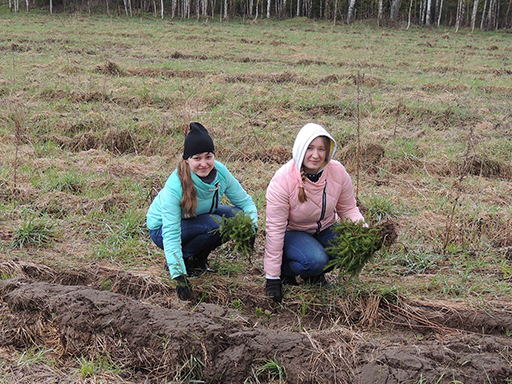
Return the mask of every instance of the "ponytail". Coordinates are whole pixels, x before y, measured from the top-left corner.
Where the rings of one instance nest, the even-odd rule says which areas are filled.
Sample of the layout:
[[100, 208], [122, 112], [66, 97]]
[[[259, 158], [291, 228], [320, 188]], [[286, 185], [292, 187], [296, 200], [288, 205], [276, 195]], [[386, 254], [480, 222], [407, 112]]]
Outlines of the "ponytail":
[[300, 186], [299, 187], [298, 197], [299, 201], [301, 204], [307, 201], [307, 197], [305, 191], [304, 186], [306, 178], [306, 174], [303, 168], [301, 168], [301, 179], [302, 181]]
[[196, 210], [198, 202], [197, 199], [197, 192], [194, 184], [192, 178], [190, 167], [185, 159], [180, 159], [178, 166], [178, 176], [181, 182], [182, 188], [182, 198], [180, 203], [180, 207], [184, 212], [185, 219], [186, 218], [194, 217], [196, 214]]

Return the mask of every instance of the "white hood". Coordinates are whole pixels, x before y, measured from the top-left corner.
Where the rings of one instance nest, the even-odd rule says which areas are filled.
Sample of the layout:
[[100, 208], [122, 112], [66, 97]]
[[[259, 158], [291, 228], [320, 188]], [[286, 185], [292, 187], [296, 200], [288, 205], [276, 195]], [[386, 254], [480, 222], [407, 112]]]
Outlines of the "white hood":
[[320, 125], [313, 123], [308, 123], [301, 128], [295, 140], [292, 153], [294, 162], [298, 170], [301, 170], [302, 165], [305, 154], [310, 143], [319, 136], [325, 136], [329, 138], [331, 142], [330, 148], [330, 152], [326, 158], [325, 163], [320, 167], [319, 172], [323, 170], [335, 154], [337, 148], [337, 144], [333, 137]]

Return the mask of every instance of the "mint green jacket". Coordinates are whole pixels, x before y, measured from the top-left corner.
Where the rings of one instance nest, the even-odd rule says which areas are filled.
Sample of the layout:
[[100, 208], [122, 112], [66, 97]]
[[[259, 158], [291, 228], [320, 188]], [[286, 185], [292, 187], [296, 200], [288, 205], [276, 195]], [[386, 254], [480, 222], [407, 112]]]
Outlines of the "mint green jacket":
[[[147, 227], [151, 230], [162, 228], [164, 251], [168, 267], [172, 278], [182, 275], [186, 270], [183, 259], [181, 239], [181, 221], [185, 217], [180, 205], [182, 197], [182, 187], [176, 169], [170, 176], [161, 190], [150, 205], [146, 219]], [[205, 183], [195, 174], [191, 172], [193, 181], [197, 192], [198, 204], [196, 210], [196, 216], [215, 212], [224, 194], [233, 205], [250, 214], [255, 226], [257, 226], [257, 209], [251, 197], [229, 171], [226, 166], [215, 160], [215, 166], [217, 173], [215, 180], [210, 184]]]

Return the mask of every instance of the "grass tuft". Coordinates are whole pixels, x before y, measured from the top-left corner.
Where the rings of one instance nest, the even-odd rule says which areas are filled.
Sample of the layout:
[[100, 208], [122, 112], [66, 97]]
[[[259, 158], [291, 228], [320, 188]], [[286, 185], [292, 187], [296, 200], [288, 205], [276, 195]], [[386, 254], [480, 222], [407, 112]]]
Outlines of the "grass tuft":
[[29, 217], [22, 223], [20, 227], [14, 229], [11, 244], [12, 247], [22, 249], [26, 246], [35, 246], [37, 247], [50, 245], [55, 239], [56, 235], [54, 225], [47, 220], [43, 219], [38, 219], [34, 217]]

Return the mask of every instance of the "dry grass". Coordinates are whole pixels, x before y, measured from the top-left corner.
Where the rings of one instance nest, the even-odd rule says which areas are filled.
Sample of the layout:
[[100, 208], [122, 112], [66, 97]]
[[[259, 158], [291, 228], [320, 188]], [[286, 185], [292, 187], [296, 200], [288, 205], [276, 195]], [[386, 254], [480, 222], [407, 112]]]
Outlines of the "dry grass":
[[[383, 347], [370, 339], [393, 329], [406, 335], [469, 334], [483, 330], [498, 337], [512, 327], [509, 320], [512, 231], [512, 182], [510, 93], [512, 81], [506, 64], [508, 41], [503, 34], [452, 34], [444, 30], [383, 32], [367, 26], [335, 26], [298, 20], [281, 24], [263, 20], [251, 24], [175, 23], [170, 27], [161, 21], [82, 18], [78, 16], [60, 20], [33, 15], [28, 20], [14, 14], [12, 22], [5, 22], [5, 36], [0, 48], [8, 59], [0, 63], [0, 101], [9, 107], [0, 111], [0, 199], [1, 279], [9, 277], [65, 285], [75, 285], [118, 294], [163, 309], [217, 313], [242, 325], [304, 334], [312, 347], [311, 375], [341, 363], [347, 370], [346, 382], [356, 375], [363, 355], [369, 358]], [[365, 213], [381, 221], [390, 218], [398, 224], [399, 234], [394, 245], [363, 271], [359, 281], [346, 285], [329, 275], [335, 287], [332, 291], [295, 287], [286, 289], [283, 308], [266, 300], [262, 267], [265, 229], [265, 188], [276, 170], [291, 158], [292, 143], [299, 128], [311, 120], [326, 126], [340, 144], [336, 156], [354, 176], [359, 165], [358, 197]], [[143, 222], [146, 209], [180, 159], [183, 139], [190, 121], [200, 121], [209, 129], [216, 143], [216, 154], [254, 197], [259, 213], [259, 231], [252, 266], [236, 259], [229, 244], [216, 251], [214, 258], [221, 266], [234, 268], [194, 280], [196, 303], [178, 303], [172, 283], [163, 268], [163, 255], [150, 241]], [[63, 369], [43, 362], [33, 370], [15, 364], [18, 350], [3, 348], [0, 370], [8, 382], [48, 382], [57, 375], [67, 382], [81, 381], [77, 363], [59, 355]], [[52, 322], [36, 316], [31, 323], [16, 328], [26, 347], [36, 341], [62, 354], [72, 346], [62, 344]], [[57, 239], [48, 246], [12, 247], [13, 232], [31, 217], [54, 226]], [[120, 342], [111, 334], [104, 334], [82, 345], [91, 354]], [[144, 382], [133, 377], [103, 371], [88, 382]], [[155, 378], [181, 360], [154, 360]], [[2, 319], [13, 319], [11, 310], [2, 303]], [[358, 124], [362, 149], [357, 160]], [[137, 357], [146, 368], [153, 363]]]

